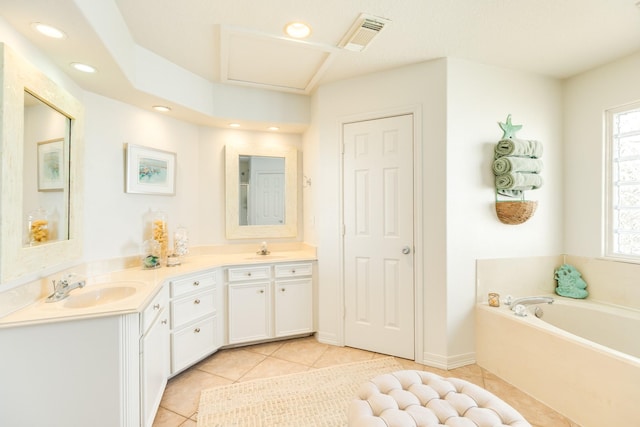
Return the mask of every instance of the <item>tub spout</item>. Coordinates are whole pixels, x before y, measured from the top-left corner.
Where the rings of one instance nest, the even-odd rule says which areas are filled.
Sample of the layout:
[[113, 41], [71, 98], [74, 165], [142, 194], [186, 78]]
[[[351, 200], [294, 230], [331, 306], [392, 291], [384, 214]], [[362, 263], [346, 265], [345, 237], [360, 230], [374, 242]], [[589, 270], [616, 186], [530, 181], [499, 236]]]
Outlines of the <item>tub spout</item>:
[[514, 310], [517, 305], [524, 305], [539, 304], [544, 303], [551, 304], [555, 301], [553, 297], [539, 296], [533, 297], [527, 297], [517, 298], [512, 301], [509, 307]]

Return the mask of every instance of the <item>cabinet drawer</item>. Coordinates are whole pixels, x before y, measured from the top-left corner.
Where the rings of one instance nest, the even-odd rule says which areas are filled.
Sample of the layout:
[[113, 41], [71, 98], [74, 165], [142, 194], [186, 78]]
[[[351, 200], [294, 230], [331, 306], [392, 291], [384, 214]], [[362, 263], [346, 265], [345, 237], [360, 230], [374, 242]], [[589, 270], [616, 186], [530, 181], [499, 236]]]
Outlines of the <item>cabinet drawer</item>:
[[145, 334], [157, 316], [167, 307], [169, 299], [168, 290], [167, 286], [162, 286], [162, 288], [142, 312], [141, 330], [141, 334]]
[[213, 287], [217, 282], [217, 271], [199, 275], [194, 275], [181, 279], [175, 280], [171, 282], [171, 297], [177, 297], [186, 294], [190, 292], [205, 288]]
[[172, 373], [179, 371], [191, 365], [210, 353], [216, 350], [216, 338], [217, 324], [218, 320], [217, 316], [212, 316], [182, 329], [171, 334], [172, 362]]
[[215, 293], [216, 289], [214, 288], [185, 297], [171, 302], [171, 320], [173, 329], [177, 328], [201, 317], [215, 313], [216, 301]]
[[283, 264], [275, 265], [275, 277], [277, 278], [305, 276], [308, 276], [312, 274], [312, 263], [300, 263], [298, 264]]
[[253, 280], [266, 279], [270, 278], [270, 265], [265, 265], [263, 266], [258, 266], [235, 268], [228, 268], [228, 278], [229, 282], [240, 281]]

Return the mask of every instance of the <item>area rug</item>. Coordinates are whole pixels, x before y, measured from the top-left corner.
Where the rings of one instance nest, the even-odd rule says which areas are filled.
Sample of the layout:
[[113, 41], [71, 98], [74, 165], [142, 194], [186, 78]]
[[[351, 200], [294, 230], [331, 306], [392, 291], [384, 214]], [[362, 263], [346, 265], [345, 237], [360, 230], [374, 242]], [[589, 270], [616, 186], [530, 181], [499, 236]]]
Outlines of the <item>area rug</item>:
[[402, 367], [392, 356], [313, 370], [300, 373], [236, 383], [201, 391], [197, 422], [197, 427], [341, 427], [347, 425], [347, 412], [349, 404], [356, 394], [360, 384], [376, 376], [386, 373], [402, 370]]

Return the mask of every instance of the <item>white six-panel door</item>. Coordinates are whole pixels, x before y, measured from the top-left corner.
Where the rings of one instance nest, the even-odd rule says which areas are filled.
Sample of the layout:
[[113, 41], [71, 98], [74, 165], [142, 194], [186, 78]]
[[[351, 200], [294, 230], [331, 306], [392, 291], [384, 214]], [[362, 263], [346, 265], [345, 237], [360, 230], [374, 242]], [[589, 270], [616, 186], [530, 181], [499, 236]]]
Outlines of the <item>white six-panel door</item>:
[[413, 118], [411, 114], [346, 124], [343, 127], [344, 155], [343, 162], [344, 197], [343, 208], [344, 226], [345, 345], [414, 360], [414, 296], [413, 209]]

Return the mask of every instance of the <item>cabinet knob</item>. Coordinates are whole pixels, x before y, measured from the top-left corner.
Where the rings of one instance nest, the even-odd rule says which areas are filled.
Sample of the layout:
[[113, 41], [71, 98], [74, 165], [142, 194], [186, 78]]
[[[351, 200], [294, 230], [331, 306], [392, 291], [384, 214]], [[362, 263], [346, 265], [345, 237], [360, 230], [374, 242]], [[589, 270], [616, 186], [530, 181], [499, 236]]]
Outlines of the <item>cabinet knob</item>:
[[161, 322], [161, 324], [166, 325], [168, 323], [167, 319], [163, 319]]
[[287, 290], [285, 288], [281, 288], [280, 290], [281, 292], [285, 292]]
[[290, 273], [295, 274], [296, 272], [296, 270], [294, 269], [290, 271], [292, 272]]
[[158, 303], [157, 305], [156, 303], [153, 307], [154, 310], [159, 310], [160, 308], [160, 304]]
[[201, 301], [199, 299], [195, 299], [197, 300], [194, 300], [194, 304], [200, 304]]
[[252, 274], [251, 272], [248, 272], [247, 275], [248, 276], [250, 277]]
[[199, 286], [200, 282], [198, 281], [194, 281], [193, 284], [193, 286]]
[[263, 294], [265, 291], [262, 289], [261, 288], [258, 292], [261, 294]]
[[200, 328], [195, 328], [194, 331], [194, 333], [200, 333]]

